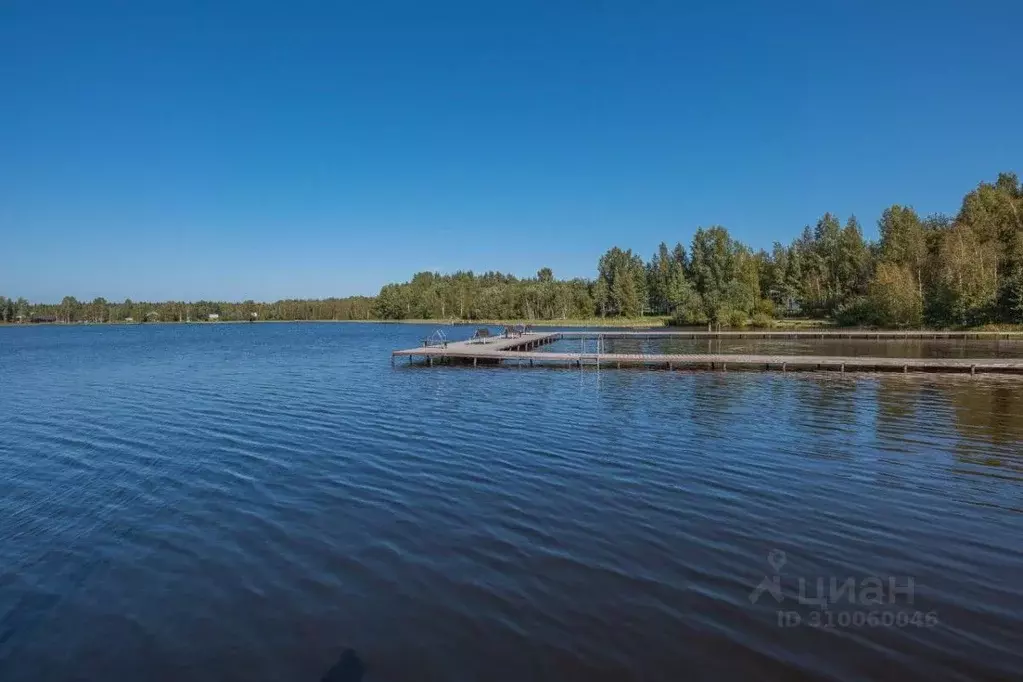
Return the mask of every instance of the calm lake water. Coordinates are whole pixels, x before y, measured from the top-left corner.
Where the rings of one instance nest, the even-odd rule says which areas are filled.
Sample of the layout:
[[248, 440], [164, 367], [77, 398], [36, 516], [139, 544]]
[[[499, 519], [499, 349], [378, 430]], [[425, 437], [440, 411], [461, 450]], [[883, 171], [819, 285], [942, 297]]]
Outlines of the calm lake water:
[[0, 680], [317, 681], [347, 645], [356, 649], [370, 668], [367, 682], [494, 680], [611, 681], [862, 679], [925, 680], [1018, 679], [1023, 663], [1023, 380], [1017, 378], [535, 369], [390, 366], [390, 350], [416, 345], [431, 328], [400, 325], [318, 324], [0, 328]]

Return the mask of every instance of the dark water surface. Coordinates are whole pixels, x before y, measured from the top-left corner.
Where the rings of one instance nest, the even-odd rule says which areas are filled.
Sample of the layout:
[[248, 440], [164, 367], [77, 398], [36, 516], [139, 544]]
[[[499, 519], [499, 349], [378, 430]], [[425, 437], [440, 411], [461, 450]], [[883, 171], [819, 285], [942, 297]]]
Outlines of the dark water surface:
[[390, 350], [416, 345], [429, 328], [397, 325], [317, 324], [0, 328], [0, 680], [317, 681], [346, 645], [356, 648], [369, 666], [367, 681], [556, 680], [934, 680], [1019, 679], [1023, 662], [1023, 380], [1012, 378], [622, 371], [390, 366]]

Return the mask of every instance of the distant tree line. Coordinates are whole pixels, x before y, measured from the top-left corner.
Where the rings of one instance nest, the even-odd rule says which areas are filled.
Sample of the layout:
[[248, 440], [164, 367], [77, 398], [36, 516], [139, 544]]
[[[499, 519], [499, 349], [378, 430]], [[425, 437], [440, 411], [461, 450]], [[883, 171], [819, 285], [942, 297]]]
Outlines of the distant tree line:
[[7, 322], [53, 321], [66, 323], [87, 322], [94, 323], [117, 322], [209, 322], [211, 314], [221, 321], [276, 320], [280, 321], [309, 320], [364, 320], [373, 318], [374, 301], [372, 297], [333, 298], [318, 300], [284, 300], [268, 303], [251, 301], [237, 302], [195, 301], [138, 302], [127, 299], [122, 302], [109, 302], [100, 297], [88, 302], [78, 300], [72, 296], [67, 296], [58, 304], [31, 304], [23, 298], [15, 299], [0, 297], [0, 320]]
[[550, 268], [542, 268], [533, 279], [521, 279], [497, 272], [490, 272], [480, 275], [469, 272], [459, 272], [449, 275], [426, 272], [418, 273], [408, 283], [384, 285], [376, 299], [376, 314], [383, 319], [461, 319], [468, 320], [491, 319], [528, 319], [543, 320], [590, 318], [594, 311], [593, 284], [585, 279], [556, 281]]
[[213, 313], [222, 320], [511, 319], [548, 320], [665, 315], [678, 324], [768, 324], [776, 317], [803, 316], [829, 318], [843, 325], [904, 326], [973, 326], [991, 323], [1023, 324], [1023, 187], [1015, 173], [1002, 173], [993, 184], [985, 182], [966, 195], [956, 216], [934, 215], [922, 218], [909, 206], [894, 205], [885, 210], [878, 222], [879, 241], [866, 241], [855, 215], [843, 222], [828, 212], [787, 245], [776, 241], [770, 251], [750, 249], [719, 226], [697, 229], [687, 248], [680, 242], [671, 247], [663, 242], [648, 262], [630, 250], [612, 247], [598, 259], [596, 279], [556, 280], [551, 269], [544, 267], [531, 279], [496, 272], [416, 273], [409, 282], [384, 285], [377, 297], [230, 303], [216, 302], [109, 303], [100, 298], [86, 304], [68, 296], [60, 304], [44, 305], [0, 297], [0, 320], [51, 316], [60, 321], [204, 321]]

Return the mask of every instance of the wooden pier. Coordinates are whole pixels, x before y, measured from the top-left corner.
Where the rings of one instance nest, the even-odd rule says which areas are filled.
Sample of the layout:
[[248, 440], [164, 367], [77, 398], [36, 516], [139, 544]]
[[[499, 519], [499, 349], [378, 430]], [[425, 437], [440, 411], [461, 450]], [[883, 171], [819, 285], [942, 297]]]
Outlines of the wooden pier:
[[522, 353], [526, 353], [563, 338], [559, 332], [541, 333], [528, 332], [516, 335], [489, 337], [464, 341], [437, 343], [407, 350], [397, 350], [392, 352], [392, 365], [395, 357], [408, 357], [411, 364], [413, 357], [423, 358], [431, 367], [436, 359], [441, 362], [466, 361], [470, 364], [478, 365], [481, 360], [489, 364], [499, 363], [506, 359], [505, 353], [514, 358], [520, 358]]
[[[807, 338], [802, 336], [792, 337], [793, 332], [693, 332], [641, 332], [633, 331], [571, 332], [528, 333], [479, 341], [461, 341], [396, 351], [392, 352], [392, 365], [397, 357], [407, 357], [410, 364], [417, 359], [430, 366], [437, 364], [536, 366], [589, 367], [600, 369], [635, 367], [657, 368], [669, 370], [700, 369], [719, 371], [738, 370], [778, 371], [895, 372], [965, 373], [973, 375], [982, 373], [1023, 374], [1023, 359], [985, 358], [919, 358], [798, 355], [704, 354], [669, 354], [541, 351], [540, 347], [565, 338], [581, 339], [624, 338]], [[881, 339], [931, 338], [931, 336], [907, 336], [902, 332], [869, 332]], [[938, 338], [976, 338], [955, 335], [964, 332], [941, 332], [952, 335]], [[876, 338], [827, 335], [823, 338]], [[747, 336], [711, 336], [716, 334], [743, 334]], [[969, 332], [969, 334], [993, 334], [997, 332]], [[1015, 336], [1023, 340], [1023, 333]]]
[[647, 338], [695, 340], [700, 339], [725, 339], [832, 340], [862, 339], [871, 340], [1023, 340], [1023, 332], [1007, 331], [939, 331], [917, 330], [908, 331], [894, 330], [841, 329], [835, 330], [790, 330], [786, 331], [754, 330], [731, 331], [667, 330], [609, 330], [591, 331], [575, 330], [559, 332], [563, 338]]

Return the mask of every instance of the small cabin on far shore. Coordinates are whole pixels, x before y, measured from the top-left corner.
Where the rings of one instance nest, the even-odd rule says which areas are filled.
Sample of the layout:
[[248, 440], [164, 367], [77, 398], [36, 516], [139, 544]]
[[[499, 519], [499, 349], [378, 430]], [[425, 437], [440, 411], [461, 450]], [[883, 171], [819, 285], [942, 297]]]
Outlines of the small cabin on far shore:
[[208, 320], [212, 322], [219, 321], [220, 316], [216, 313], [212, 313], [208, 315]]

